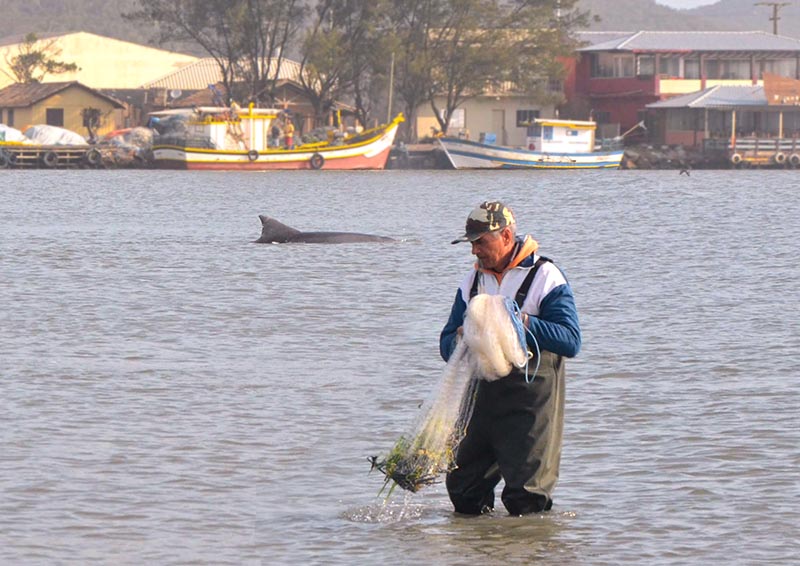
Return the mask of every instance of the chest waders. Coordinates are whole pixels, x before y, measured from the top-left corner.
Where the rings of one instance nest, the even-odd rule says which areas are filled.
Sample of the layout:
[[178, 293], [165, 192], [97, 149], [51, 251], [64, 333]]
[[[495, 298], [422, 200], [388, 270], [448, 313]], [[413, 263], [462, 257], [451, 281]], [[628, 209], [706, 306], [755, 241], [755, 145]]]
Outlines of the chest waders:
[[[458, 447], [456, 463], [457, 468], [447, 475], [447, 489], [456, 511], [467, 514], [479, 514], [494, 507], [494, 489], [502, 477], [505, 482], [502, 497], [503, 504], [511, 515], [519, 515], [551, 509], [552, 494], [558, 478], [563, 428], [565, 366], [563, 357], [542, 349], [537, 373], [528, 384], [522, 371], [515, 369], [507, 376], [492, 382], [481, 380], [477, 389], [475, 407], [466, 435]], [[531, 269], [515, 295], [518, 305], [522, 306], [539, 267], [550, 260], [541, 256]], [[469, 299], [477, 294], [480, 272], [476, 272]]]

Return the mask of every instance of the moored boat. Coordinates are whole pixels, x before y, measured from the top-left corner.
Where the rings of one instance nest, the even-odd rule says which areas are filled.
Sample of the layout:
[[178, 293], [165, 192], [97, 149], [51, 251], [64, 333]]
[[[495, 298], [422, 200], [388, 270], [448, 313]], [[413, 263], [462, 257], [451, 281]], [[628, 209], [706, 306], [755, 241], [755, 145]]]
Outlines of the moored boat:
[[351, 135], [325, 141], [298, 145], [290, 149], [270, 146], [269, 133], [273, 122], [278, 119], [281, 111], [276, 109], [257, 109], [252, 106], [248, 108], [203, 107], [183, 110], [169, 110], [150, 114], [162, 122], [177, 121], [180, 125], [178, 131], [166, 127], [153, 143], [153, 156], [156, 167], [172, 169], [244, 170], [331, 169], [347, 170], [384, 168], [399, 125], [403, 120], [402, 114], [387, 124]]
[[438, 140], [454, 169], [564, 169], [619, 168], [624, 152], [623, 150], [599, 151], [595, 150], [595, 122], [547, 119], [536, 119], [530, 127], [527, 148], [514, 148], [450, 137], [442, 137]]

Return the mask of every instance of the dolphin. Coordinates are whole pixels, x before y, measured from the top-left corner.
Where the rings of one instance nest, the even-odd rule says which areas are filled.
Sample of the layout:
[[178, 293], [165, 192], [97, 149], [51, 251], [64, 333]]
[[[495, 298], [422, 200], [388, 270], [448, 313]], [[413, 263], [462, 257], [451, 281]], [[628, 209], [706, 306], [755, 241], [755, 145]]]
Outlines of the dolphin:
[[288, 226], [274, 219], [264, 215], [259, 215], [262, 225], [261, 237], [254, 243], [352, 243], [375, 242], [395, 242], [392, 238], [381, 236], [360, 233], [342, 232], [304, 232]]

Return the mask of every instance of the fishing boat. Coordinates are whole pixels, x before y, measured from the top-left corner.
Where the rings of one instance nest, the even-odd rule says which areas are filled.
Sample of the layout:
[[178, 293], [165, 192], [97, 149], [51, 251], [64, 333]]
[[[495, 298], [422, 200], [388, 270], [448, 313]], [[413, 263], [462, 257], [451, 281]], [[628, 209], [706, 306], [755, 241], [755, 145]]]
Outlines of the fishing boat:
[[442, 137], [438, 140], [454, 169], [570, 169], [619, 168], [624, 153], [623, 149], [607, 151], [597, 150], [595, 146], [595, 135], [596, 123], [592, 121], [582, 121], [547, 119], [537, 119], [529, 127], [527, 142], [527, 148], [515, 148], [500, 146], [490, 142], [486, 139], [482, 142], [450, 137]]
[[335, 169], [340, 170], [381, 169], [385, 167], [399, 124], [404, 120], [401, 114], [389, 123], [378, 127], [349, 135], [331, 131], [325, 140], [288, 147], [270, 145], [270, 133], [272, 125], [282, 115], [279, 109], [259, 109], [252, 105], [248, 108], [204, 107], [169, 110], [151, 113], [151, 124], [159, 133], [153, 144], [153, 157], [156, 167], [170, 169], [215, 170], [270, 170]]

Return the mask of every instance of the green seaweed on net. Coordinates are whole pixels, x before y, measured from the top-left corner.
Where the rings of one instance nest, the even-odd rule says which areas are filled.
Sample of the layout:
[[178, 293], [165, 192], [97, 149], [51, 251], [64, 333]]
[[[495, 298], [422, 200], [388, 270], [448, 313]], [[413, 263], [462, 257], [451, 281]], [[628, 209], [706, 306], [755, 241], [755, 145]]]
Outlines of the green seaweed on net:
[[459, 340], [431, 397], [423, 405], [410, 433], [402, 435], [385, 458], [370, 457], [371, 469], [377, 469], [387, 477], [379, 494], [392, 482], [387, 498], [396, 486], [414, 493], [426, 486], [438, 482], [439, 477], [455, 468], [458, 445], [463, 438], [474, 406], [479, 377], [491, 381], [508, 375], [514, 367], [525, 368], [527, 381], [527, 348], [524, 328], [520, 320], [520, 310], [514, 301], [500, 295], [479, 294], [470, 301], [465, 317], [463, 339]]
[[401, 436], [384, 458], [370, 457], [371, 469], [377, 469], [386, 476], [380, 495], [391, 484], [387, 498], [397, 486], [413, 493], [429, 485], [439, 482], [440, 476], [454, 469], [458, 445], [465, 433], [467, 423], [471, 415], [477, 383], [466, 363], [464, 350], [462, 346], [454, 354], [444, 373], [432, 398], [424, 404], [411, 433]]
[[423, 431], [415, 438], [411, 440], [404, 436], [399, 439], [386, 457], [380, 461], [374, 456], [369, 459], [373, 469], [377, 469], [386, 476], [380, 495], [391, 482], [392, 484], [386, 497], [390, 496], [396, 486], [414, 493], [426, 486], [438, 483], [440, 475], [451, 471], [455, 466], [455, 452], [461, 434], [447, 439], [443, 447], [433, 439], [448, 433], [444, 430], [445, 424], [441, 420], [428, 423]]

